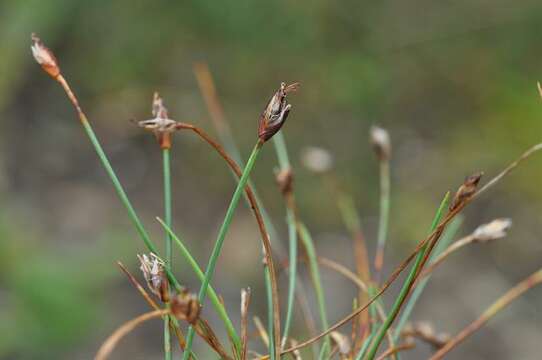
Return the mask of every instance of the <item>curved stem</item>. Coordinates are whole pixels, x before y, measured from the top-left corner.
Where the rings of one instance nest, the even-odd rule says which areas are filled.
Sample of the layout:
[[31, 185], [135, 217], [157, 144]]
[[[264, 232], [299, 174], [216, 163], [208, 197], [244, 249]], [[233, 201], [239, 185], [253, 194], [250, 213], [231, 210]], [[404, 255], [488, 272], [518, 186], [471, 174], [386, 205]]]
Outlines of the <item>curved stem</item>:
[[[418, 274], [425, 257], [431, 247], [431, 243], [424, 245], [417, 255], [415, 260], [399, 294], [396, 298], [391, 310], [386, 320], [377, 333], [373, 342], [368, 351], [367, 359], [371, 360], [375, 358], [376, 354], [386, 332], [391, 325], [397, 315], [415, 280]], [[448, 203], [449, 194], [448, 192], [442, 201], [431, 225], [430, 232], [434, 232], [441, 220]], [[439, 240], [436, 237], [434, 241]]]
[[[209, 284], [214, 272], [218, 258], [220, 254], [225, 237], [228, 231], [240, 198], [243, 192], [251, 171], [262, 148], [263, 142], [258, 141], [253, 150], [233, 195], [226, 213], [224, 220], [220, 229], [206, 269], [205, 276], [202, 282], [198, 296], [200, 304], [204, 302]], [[190, 326], [188, 331], [186, 347], [183, 356], [183, 360], [188, 360], [190, 353], [195, 332], [193, 326]], [[241, 351], [237, 348], [237, 352]]]

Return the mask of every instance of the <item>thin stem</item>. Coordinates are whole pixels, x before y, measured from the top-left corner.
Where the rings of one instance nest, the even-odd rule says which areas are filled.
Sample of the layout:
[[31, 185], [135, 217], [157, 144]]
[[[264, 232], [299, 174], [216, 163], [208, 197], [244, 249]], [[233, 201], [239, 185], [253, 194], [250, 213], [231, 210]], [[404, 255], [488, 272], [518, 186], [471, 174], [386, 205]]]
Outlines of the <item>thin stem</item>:
[[[172, 217], [171, 204], [171, 183], [170, 160], [170, 148], [162, 148], [163, 166], [164, 196], [164, 215], [166, 223], [171, 228]], [[169, 324], [169, 316], [164, 321], [164, 352], [166, 360], [171, 360], [171, 342]], [[172, 240], [170, 235], [166, 232], [165, 250], [166, 262], [171, 270], [172, 267]]]
[[380, 160], [380, 211], [378, 233], [376, 254], [375, 257], [375, 280], [377, 284], [379, 283], [384, 260], [385, 245], [387, 238], [389, 223], [390, 199], [390, 165], [388, 160]]
[[[399, 294], [396, 298], [388, 317], [375, 336], [375, 339], [368, 351], [367, 359], [370, 360], [374, 359], [385, 334], [397, 315], [414, 282], [422, 264], [424, 258], [431, 244], [429, 243], [424, 245], [417, 255], [415, 260]], [[447, 193], [440, 205], [435, 215], [430, 229], [430, 233], [434, 232], [439, 224], [447, 207], [449, 197], [449, 193]]]
[[[170, 150], [166, 148], [162, 149], [163, 161], [163, 170], [164, 192], [164, 219], [166, 224], [171, 228], [172, 218], [171, 188], [170, 156]], [[166, 260], [170, 268], [172, 267], [172, 239], [170, 235], [166, 232], [166, 246], [165, 248]]]
[[[236, 349], [241, 349], [241, 344], [240, 339], [236, 332], [235, 328], [227, 313], [225, 308], [219, 297], [211, 285], [208, 286], [207, 293], [210, 300], [218, 314], [224, 323], [229, 336], [232, 340]], [[198, 264], [180, 238], [174, 233], [170, 227], [168, 227], [162, 219], [158, 218], [157, 219], [162, 226], [171, 237], [174, 242], [178, 247], [181, 253], [198, 278], [202, 283], [205, 278], [205, 275]]]
[[165, 310], [159, 309], [161, 310], [154, 310], [150, 312], [143, 314], [127, 322], [117, 329], [114, 333], [110, 335], [102, 345], [99, 350], [96, 356], [95, 355], [95, 360], [105, 360], [113, 350], [118, 342], [125, 336], [142, 323], [155, 318], [161, 317], [168, 314], [170, 310], [166, 309]]
[[[293, 206], [286, 206], [286, 220], [288, 228], [289, 250], [289, 266], [288, 277], [289, 275], [286, 319], [284, 325], [281, 348], [284, 347], [288, 338], [293, 318], [293, 313], [295, 298], [297, 274], [297, 240], [296, 220]], [[273, 138], [274, 147], [279, 165], [280, 171], [289, 171], [291, 167], [284, 137], [282, 131], [279, 131]], [[286, 200], [288, 203], [294, 200], [290, 195]]]
[[[63, 88], [65, 92], [75, 109], [82, 125], [97, 154], [117, 193], [121, 201], [125, 207], [132, 222], [141, 238], [145, 244], [149, 251], [159, 255], [158, 249], [151, 240], [148, 234], [136, 213], [110, 163], [104, 151], [78, 101], [65, 78], [60, 74], [56, 79]], [[166, 265], [165, 270], [169, 280], [177, 289], [182, 288], [170, 269]]]
[[[204, 302], [209, 284], [214, 272], [218, 258], [222, 248], [223, 242], [231, 224], [235, 210], [246, 185], [251, 171], [262, 148], [263, 142], [258, 141], [253, 150], [233, 195], [225, 217], [221, 227], [207, 266], [204, 278], [198, 295], [198, 299], [201, 305]], [[195, 331], [192, 325], [188, 329], [186, 349], [183, 355], [183, 360], [188, 360], [192, 346]], [[238, 353], [241, 349], [237, 349]], [[277, 332], [279, 329], [275, 329]]]
[[420, 278], [428, 277], [441, 263], [453, 253], [465, 246], [471, 243], [475, 240], [475, 237], [470, 234], [458, 240], [448, 247], [420, 274]]
[[372, 340], [374, 335], [372, 334], [370, 334], [363, 344], [355, 360], [362, 360], [365, 355], [370, 344]]
[[532, 274], [512, 288], [496, 301], [488, 308], [484, 312], [480, 317], [466, 327], [450, 340], [446, 343], [447, 344], [438, 351], [428, 360], [440, 360], [454, 348], [479, 329], [484, 325], [499, 312], [524, 293], [530, 289], [542, 283], [542, 269], [541, 269]]
[[[430, 278], [429, 276], [421, 280], [423, 273], [421, 273], [419, 283], [414, 288], [413, 292], [405, 306], [400, 318], [395, 329], [394, 340], [397, 342], [400, 338], [402, 329], [403, 329], [409, 319], [412, 312], [416, 304], [427, 284]], [[429, 269], [435, 262], [435, 258], [437, 258], [439, 254], [443, 253], [443, 251], [453, 239], [458, 230], [461, 225], [462, 220], [459, 218], [455, 218], [444, 233], [440, 241], [436, 247], [434, 253], [431, 258], [431, 264], [426, 268]]]
[[[312, 238], [308, 230], [304, 224], [298, 222], [298, 229], [302, 243], [304, 244], [309, 263], [310, 272], [317, 299], [321, 322], [322, 330], [327, 330], [328, 325], [325, 296], [322, 286], [318, 264], [318, 259]], [[330, 341], [328, 337], [326, 337], [323, 346], [329, 349], [330, 347]]]

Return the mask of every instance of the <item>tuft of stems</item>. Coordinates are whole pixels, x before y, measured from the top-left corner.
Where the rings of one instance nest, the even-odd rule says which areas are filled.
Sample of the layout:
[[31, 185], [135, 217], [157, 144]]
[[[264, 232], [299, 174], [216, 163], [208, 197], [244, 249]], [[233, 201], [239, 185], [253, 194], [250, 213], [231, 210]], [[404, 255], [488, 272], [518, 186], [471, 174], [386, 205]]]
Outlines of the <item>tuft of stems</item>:
[[[254, 166], [256, 160], [263, 146], [263, 143], [260, 139], [256, 144], [251, 154], [230, 202], [229, 206], [210, 257], [203, 281], [198, 294], [198, 300], [201, 305], [204, 301], [206, 296], [210, 281], [214, 273], [215, 267], [222, 248], [223, 242], [228, 231], [240, 198], [247, 183], [250, 173]], [[187, 336], [186, 347], [183, 356], [183, 360], [188, 360], [191, 350], [195, 332], [193, 326], [189, 326]]]
[[[422, 265], [424, 258], [428, 253], [431, 244], [428, 243], [421, 248], [402, 287], [398, 296], [397, 296], [385, 322], [383, 323], [375, 337], [368, 351], [367, 359], [370, 360], [374, 359], [385, 334], [399, 312], [401, 307], [411, 288]], [[447, 193], [441, 203], [436, 213], [429, 232], [433, 232], [435, 231], [443, 216], [449, 200], [449, 193]]]

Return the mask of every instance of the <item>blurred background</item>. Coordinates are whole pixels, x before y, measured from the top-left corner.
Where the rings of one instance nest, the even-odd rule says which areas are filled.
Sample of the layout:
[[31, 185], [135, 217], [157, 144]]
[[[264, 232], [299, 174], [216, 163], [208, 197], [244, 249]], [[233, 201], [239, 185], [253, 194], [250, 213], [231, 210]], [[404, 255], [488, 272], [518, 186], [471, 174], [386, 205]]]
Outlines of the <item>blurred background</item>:
[[[300, 163], [300, 153], [308, 146], [320, 146], [332, 152], [337, 179], [359, 210], [371, 256], [374, 252], [378, 218], [378, 164], [368, 142], [368, 130], [374, 123], [389, 129], [393, 144], [390, 232], [385, 260], [386, 276], [423, 237], [444, 192], [456, 189], [465, 176], [482, 169], [489, 179], [530, 146], [542, 140], [542, 103], [535, 85], [542, 78], [541, 45], [542, 3], [536, 0], [381, 1], [242, 1], [225, 3], [208, 0], [177, 2], [155, 1], [0, 1], [0, 359], [90, 359], [106, 336], [122, 323], [149, 309], [114, 264], [119, 259], [141, 279], [135, 255], [145, 251], [61, 88], [37, 67], [30, 53], [30, 32], [37, 32], [56, 55], [137, 210], [158, 243], [164, 235], [153, 217], [162, 214], [161, 154], [152, 135], [135, 127], [129, 120], [151, 118], [152, 92], [159, 90], [173, 119], [197, 124], [217, 137], [193, 72], [194, 62], [208, 63], [226, 116], [245, 160], [256, 140], [257, 118], [280, 81], [301, 81], [301, 89], [289, 99], [294, 106], [284, 130], [295, 173], [295, 190], [301, 216], [315, 237], [317, 252], [353, 268], [352, 243], [337, 210], [333, 193]], [[542, 156], [534, 157], [467, 209], [459, 237], [496, 217], [512, 217], [514, 225], [507, 238], [487, 245], [471, 246], [452, 256], [435, 274], [413, 315], [415, 320], [430, 320], [437, 330], [455, 333], [479, 315], [495, 298], [541, 266]], [[182, 235], [200, 263], [205, 265], [235, 184], [223, 162], [191, 133], [176, 134], [173, 149], [174, 229]], [[511, 306], [448, 356], [452, 359], [538, 359], [542, 329], [542, 289], [534, 289]], [[259, 235], [252, 215], [243, 203], [237, 212], [213, 281], [238, 325], [239, 290], [250, 285], [253, 291], [251, 314], [266, 318]], [[274, 181], [276, 159], [272, 146], [266, 146], [251, 176], [278, 230], [275, 246], [287, 247], [284, 204]], [[156, 321], [144, 324], [122, 341], [111, 357], [115, 359], [162, 359], [162, 325]], [[322, 268], [331, 323], [349, 313], [356, 287]], [[173, 267], [181, 281], [194, 291], [200, 286], [178, 254]], [[404, 354], [405, 359], [425, 358], [431, 353], [426, 346]], [[308, 336], [299, 317], [293, 335], [302, 340]], [[313, 293], [308, 280], [305, 285], [316, 318]], [[222, 329], [208, 306], [203, 313]], [[286, 277], [281, 273], [281, 293], [286, 294]], [[261, 351], [260, 341], [254, 338], [251, 347]], [[389, 307], [396, 288], [384, 300]]]

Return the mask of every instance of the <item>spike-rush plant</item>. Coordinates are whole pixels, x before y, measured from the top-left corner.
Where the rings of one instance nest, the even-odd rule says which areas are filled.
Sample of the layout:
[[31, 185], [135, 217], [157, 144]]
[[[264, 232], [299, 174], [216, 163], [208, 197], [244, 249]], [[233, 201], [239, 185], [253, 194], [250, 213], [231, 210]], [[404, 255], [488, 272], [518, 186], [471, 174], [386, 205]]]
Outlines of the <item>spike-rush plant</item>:
[[[414, 348], [418, 340], [429, 344], [435, 349], [430, 359], [441, 359], [515, 299], [542, 282], [542, 269], [537, 271], [511, 289], [495, 302], [477, 319], [454, 336], [436, 332], [430, 324], [411, 322], [410, 316], [432, 273], [444, 260], [463, 247], [475, 243], [487, 243], [505, 236], [511, 224], [510, 219], [498, 219], [479, 227], [469, 235], [452, 242], [461, 222], [460, 213], [475, 199], [498, 182], [532, 154], [542, 149], [542, 143], [533, 146], [483, 186], [478, 187], [483, 173], [476, 173], [466, 178], [452, 197], [448, 191], [437, 209], [427, 235], [392, 272], [386, 280], [382, 282], [385, 248], [389, 226], [391, 141], [387, 130], [377, 127], [371, 129], [370, 140], [379, 163], [381, 180], [380, 219], [374, 261], [370, 261], [360, 219], [352, 198], [342, 191], [338, 181], [331, 171], [332, 158], [325, 150], [317, 148], [308, 149], [303, 158], [306, 166], [321, 175], [335, 197], [340, 215], [352, 237], [356, 267], [354, 271], [319, 254], [309, 229], [296, 205], [293, 173], [282, 129], [292, 107], [287, 101], [288, 94], [297, 90], [300, 85], [282, 83], [268, 102], [260, 118], [255, 145], [246, 163], [242, 163], [236, 143], [222, 110], [210, 72], [205, 63], [195, 66], [196, 76], [221, 142], [217, 142], [198, 126], [171, 119], [161, 97], [155, 92], [152, 105], [152, 119], [137, 122], [138, 126], [155, 134], [163, 157], [164, 220], [157, 218], [165, 233], [165, 254], [161, 254], [133, 207], [77, 99], [51, 51], [33, 34], [32, 54], [45, 72], [61, 85], [75, 109], [82, 126], [149, 254], [138, 255], [146, 288], [123, 264], [118, 264], [131, 283], [153, 310], [124, 323], [106, 339], [97, 352], [96, 359], [107, 359], [121, 339], [140, 324], [151, 319], [162, 318], [164, 339], [164, 359], [172, 359], [177, 347], [185, 360], [198, 358], [192, 347], [196, 334], [222, 359], [278, 359], [289, 356], [300, 360], [302, 356], [323, 359], [369, 359], [400, 358], [402, 352]], [[171, 181], [170, 171], [172, 136], [185, 130], [193, 133], [222, 158], [236, 179], [237, 183], [205, 268], [191, 254], [188, 243], [173, 228]], [[251, 350], [249, 323], [250, 289], [241, 290], [241, 320], [238, 332], [226, 307], [212, 285], [214, 272], [240, 198], [245, 198], [253, 212], [260, 232], [264, 259], [264, 280], [268, 310], [267, 328], [255, 317], [256, 332], [265, 345], [265, 354]], [[264, 145], [272, 138], [278, 162], [277, 183], [285, 203], [288, 234], [288, 255], [278, 240], [276, 229], [249, 179]], [[326, 289], [320, 274], [325, 268], [350, 280], [359, 291], [349, 314], [331, 325], [327, 312]], [[201, 282], [198, 293], [191, 293], [177, 280], [173, 268], [175, 249]], [[319, 320], [317, 326], [307, 299], [308, 293], [298, 271], [301, 265], [307, 267], [314, 292]], [[227, 339], [220, 339], [215, 332], [216, 325], [207, 322], [202, 305], [207, 297], [227, 332]], [[288, 275], [285, 306], [280, 306], [276, 264], [284, 264]], [[300, 310], [310, 337], [302, 341], [294, 335], [294, 310], [297, 306]], [[381, 297], [403, 272], [407, 273], [388, 310]], [[282, 311], [285, 315], [284, 324], [280, 321]], [[307, 346], [312, 352], [301, 353]]]

